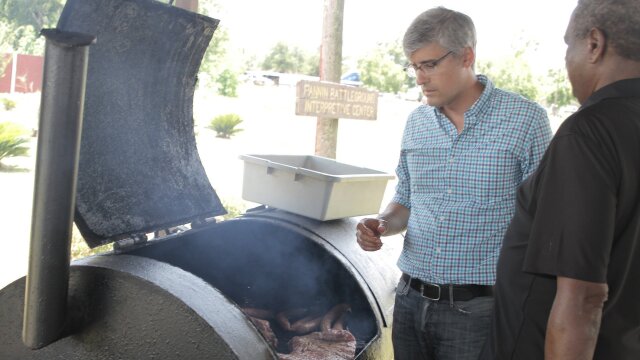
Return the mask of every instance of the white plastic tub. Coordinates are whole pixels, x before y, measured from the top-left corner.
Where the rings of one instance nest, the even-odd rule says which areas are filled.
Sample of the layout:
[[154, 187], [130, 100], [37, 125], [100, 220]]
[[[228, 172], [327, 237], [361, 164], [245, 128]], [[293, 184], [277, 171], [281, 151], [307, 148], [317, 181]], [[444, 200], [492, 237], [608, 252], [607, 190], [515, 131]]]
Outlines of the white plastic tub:
[[359, 167], [338, 162], [332, 159], [309, 155], [241, 155], [240, 157], [244, 162], [243, 186], [242, 195], [243, 199], [323, 221], [348, 217], [372, 214], [378, 214], [381, 204], [388, 181], [394, 179], [394, 176], [380, 171]]

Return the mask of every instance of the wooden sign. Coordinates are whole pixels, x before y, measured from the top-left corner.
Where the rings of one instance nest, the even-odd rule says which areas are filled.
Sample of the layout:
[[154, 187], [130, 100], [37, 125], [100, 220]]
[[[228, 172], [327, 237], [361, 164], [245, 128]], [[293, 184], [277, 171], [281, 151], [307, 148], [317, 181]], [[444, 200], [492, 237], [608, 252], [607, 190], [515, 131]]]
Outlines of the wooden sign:
[[361, 88], [325, 82], [303, 80], [298, 82], [296, 88], [296, 115], [314, 116], [330, 118], [349, 118], [354, 119], [377, 120], [378, 93], [376, 92]]

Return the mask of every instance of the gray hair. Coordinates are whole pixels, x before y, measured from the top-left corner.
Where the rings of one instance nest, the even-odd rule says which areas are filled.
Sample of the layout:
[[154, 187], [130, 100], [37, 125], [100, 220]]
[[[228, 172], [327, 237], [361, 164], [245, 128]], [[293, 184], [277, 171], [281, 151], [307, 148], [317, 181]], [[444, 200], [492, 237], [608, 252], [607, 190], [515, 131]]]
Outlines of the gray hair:
[[636, 0], [580, 0], [572, 15], [572, 23], [571, 28], [568, 34], [576, 39], [583, 39], [591, 29], [596, 28], [600, 30], [605, 34], [607, 41], [615, 50], [619, 56], [636, 61], [640, 61], [640, 1]]
[[441, 46], [456, 53], [466, 47], [471, 47], [475, 52], [476, 42], [476, 34], [475, 27], [471, 18], [465, 14], [442, 7], [438, 7], [425, 11], [416, 17], [406, 31], [403, 40], [403, 47], [405, 55], [409, 58], [414, 52], [432, 43], [437, 43]]

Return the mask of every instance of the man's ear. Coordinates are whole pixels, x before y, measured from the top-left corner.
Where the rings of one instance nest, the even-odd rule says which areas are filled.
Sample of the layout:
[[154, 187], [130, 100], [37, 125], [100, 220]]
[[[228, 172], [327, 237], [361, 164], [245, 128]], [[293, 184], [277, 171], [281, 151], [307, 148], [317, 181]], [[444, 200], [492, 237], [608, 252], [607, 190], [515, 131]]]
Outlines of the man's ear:
[[472, 67], [475, 62], [475, 51], [470, 47], [465, 47], [463, 51], [463, 65], [466, 67]]
[[605, 35], [603, 31], [597, 28], [592, 28], [588, 33], [587, 38], [588, 54], [588, 59], [590, 63], [596, 63], [604, 58], [607, 50], [607, 40]]

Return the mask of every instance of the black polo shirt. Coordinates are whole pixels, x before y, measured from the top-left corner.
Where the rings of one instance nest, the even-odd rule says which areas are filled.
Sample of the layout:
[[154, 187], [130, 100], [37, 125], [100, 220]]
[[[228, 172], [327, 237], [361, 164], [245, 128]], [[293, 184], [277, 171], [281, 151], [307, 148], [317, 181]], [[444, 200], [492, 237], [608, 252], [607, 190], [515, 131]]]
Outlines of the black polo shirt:
[[616, 82], [600, 89], [592, 95], [578, 111], [564, 122], [552, 140], [537, 170], [519, 187], [515, 214], [505, 236], [498, 263], [495, 293], [496, 303], [491, 335], [483, 353], [483, 359], [543, 359], [546, 326], [556, 291], [556, 276], [609, 284], [609, 296], [604, 308], [594, 359], [640, 359], [640, 77]]

